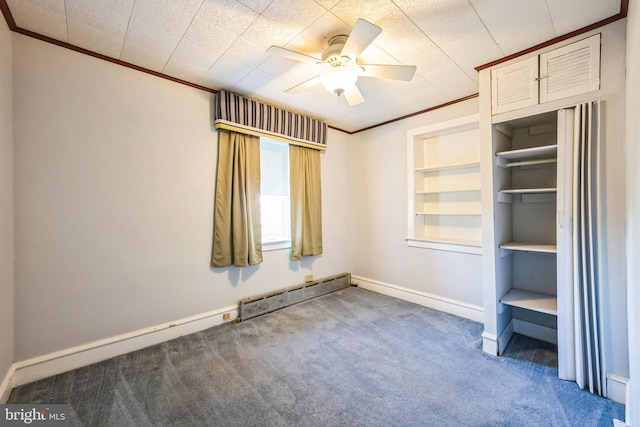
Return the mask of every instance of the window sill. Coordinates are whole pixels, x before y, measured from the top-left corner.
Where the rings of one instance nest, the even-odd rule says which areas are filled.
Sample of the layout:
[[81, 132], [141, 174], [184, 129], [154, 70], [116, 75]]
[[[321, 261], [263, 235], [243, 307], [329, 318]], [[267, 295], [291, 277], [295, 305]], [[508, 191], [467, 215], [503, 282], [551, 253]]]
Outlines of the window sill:
[[287, 249], [291, 248], [291, 243], [290, 239], [285, 241], [276, 241], [262, 242], [262, 251], [265, 252], [278, 250]]

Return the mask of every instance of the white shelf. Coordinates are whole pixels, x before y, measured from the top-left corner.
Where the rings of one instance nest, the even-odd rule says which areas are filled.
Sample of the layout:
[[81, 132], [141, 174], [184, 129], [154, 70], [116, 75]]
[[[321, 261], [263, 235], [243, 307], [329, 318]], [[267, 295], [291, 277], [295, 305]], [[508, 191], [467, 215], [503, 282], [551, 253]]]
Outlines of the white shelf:
[[516, 289], [511, 289], [508, 293], [501, 298], [500, 302], [503, 304], [515, 307], [523, 308], [538, 312], [544, 313], [552, 315], [557, 315], [557, 297], [549, 295]]
[[498, 157], [509, 160], [527, 160], [540, 159], [554, 157], [557, 155], [558, 144], [542, 146], [524, 149], [513, 150], [500, 152], [496, 154]]
[[557, 144], [551, 145], [514, 150], [500, 152], [496, 153], [498, 160], [498, 166], [507, 168], [514, 167], [537, 165], [557, 162]]
[[462, 239], [458, 239], [435, 237], [425, 237], [423, 238], [408, 238], [406, 239], [408, 247], [413, 247], [431, 249], [480, 255], [482, 254], [482, 245], [481, 241]]
[[499, 166], [508, 168], [515, 167], [528, 166], [546, 164], [553, 163], [557, 163], [557, 158], [550, 158], [548, 159], [541, 159], [525, 160], [513, 162], [508, 162], [499, 164]]
[[466, 162], [468, 163], [449, 164], [451, 165], [434, 166], [418, 168], [413, 169], [417, 172], [433, 172], [449, 170], [462, 169], [472, 168], [481, 166], [479, 162]]
[[449, 216], [481, 216], [481, 212], [465, 212], [443, 211], [429, 211], [427, 212], [415, 212], [416, 215], [425, 215], [429, 216], [433, 215], [438, 216], [446, 215]]
[[557, 253], [557, 245], [553, 244], [535, 244], [515, 242], [511, 242], [498, 246], [502, 249], [521, 251], [537, 252], [544, 253]]
[[477, 192], [482, 190], [479, 188], [468, 188], [466, 189], [448, 189], [434, 190], [420, 191], [416, 191], [415, 194], [433, 194], [448, 193], [469, 192]]
[[557, 192], [557, 188], [553, 187], [554, 188], [543, 188], [521, 189], [514, 189], [500, 190], [500, 193], [515, 194], [530, 194], [549, 193], [553, 193]]

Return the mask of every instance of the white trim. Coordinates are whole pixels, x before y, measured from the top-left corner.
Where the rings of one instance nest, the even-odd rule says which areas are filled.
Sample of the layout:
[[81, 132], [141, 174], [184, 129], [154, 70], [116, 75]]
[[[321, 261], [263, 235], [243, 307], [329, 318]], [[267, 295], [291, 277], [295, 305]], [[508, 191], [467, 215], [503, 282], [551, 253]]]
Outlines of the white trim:
[[[54, 375], [102, 361], [117, 356], [167, 341], [225, 323], [235, 320], [238, 315], [238, 307], [234, 305], [167, 323], [146, 328], [111, 337], [14, 363], [12, 367], [14, 373], [9, 380], [11, 387], [15, 387]], [[222, 319], [225, 312], [230, 314], [230, 320]]]
[[483, 352], [496, 356], [498, 355], [498, 343], [496, 334], [488, 333], [485, 328], [481, 336], [483, 340], [482, 346]]
[[576, 95], [571, 97], [552, 101], [542, 104], [535, 105], [491, 116], [491, 123], [495, 124], [535, 115], [563, 109], [571, 108], [578, 104], [591, 101], [595, 99], [600, 99], [602, 95], [601, 90], [597, 90], [583, 94]]
[[9, 368], [4, 378], [0, 384], [0, 404], [3, 404], [7, 402], [11, 393], [13, 386], [13, 378], [15, 371], [15, 362]]
[[627, 398], [627, 386], [630, 379], [614, 374], [609, 373], [606, 375], [607, 389], [607, 398], [615, 401], [622, 404], [626, 404]]
[[407, 132], [408, 140], [412, 143], [414, 137], [418, 136], [421, 138], [444, 134], [462, 132], [479, 128], [479, 113], [475, 113], [470, 115], [465, 116], [438, 123], [432, 124], [418, 128], [412, 129]]
[[504, 329], [500, 335], [497, 340], [497, 349], [498, 355], [502, 355], [504, 352], [514, 333], [514, 329], [513, 318], [507, 325]]
[[414, 290], [366, 278], [360, 276], [352, 275], [351, 282], [365, 289], [404, 300], [469, 319], [479, 322], [483, 322], [483, 309], [482, 307], [443, 297]]
[[262, 242], [262, 252], [266, 252], [285, 249], [290, 249], [291, 247], [291, 240], [286, 240], [282, 241]]

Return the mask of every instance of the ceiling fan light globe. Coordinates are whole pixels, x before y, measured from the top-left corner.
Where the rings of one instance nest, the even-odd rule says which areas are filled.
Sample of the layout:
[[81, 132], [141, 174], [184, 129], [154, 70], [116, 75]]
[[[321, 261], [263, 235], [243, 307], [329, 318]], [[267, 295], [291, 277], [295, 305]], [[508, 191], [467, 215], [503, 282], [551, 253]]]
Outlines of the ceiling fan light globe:
[[344, 68], [340, 67], [329, 71], [320, 76], [320, 80], [323, 86], [331, 93], [344, 93], [345, 89], [353, 86], [358, 78], [358, 70], [353, 68]]

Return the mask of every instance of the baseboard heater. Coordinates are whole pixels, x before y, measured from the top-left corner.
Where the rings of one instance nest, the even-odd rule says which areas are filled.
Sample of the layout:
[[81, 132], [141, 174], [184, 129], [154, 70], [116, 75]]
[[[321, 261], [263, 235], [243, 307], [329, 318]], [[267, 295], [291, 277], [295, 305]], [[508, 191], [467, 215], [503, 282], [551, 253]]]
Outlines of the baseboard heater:
[[239, 314], [238, 321], [245, 320], [261, 315], [298, 303], [326, 294], [351, 286], [351, 274], [345, 273], [271, 292], [251, 297], [245, 298], [239, 301]]

